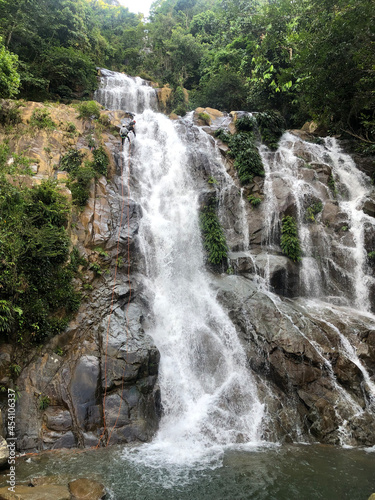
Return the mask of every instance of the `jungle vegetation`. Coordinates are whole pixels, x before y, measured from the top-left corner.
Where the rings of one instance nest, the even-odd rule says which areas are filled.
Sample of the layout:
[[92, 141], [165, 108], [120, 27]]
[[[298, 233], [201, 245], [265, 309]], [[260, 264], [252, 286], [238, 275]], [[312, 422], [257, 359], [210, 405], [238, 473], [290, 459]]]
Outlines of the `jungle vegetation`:
[[375, 139], [375, 12], [369, 0], [155, 0], [148, 20], [140, 14], [132, 14], [115, 0], [0, 0], [0, 97], [22, 97], [35, 100], [54, 99], [88, 98], [97, 85], [96, 67], [103, 67], [149, 78], [161, 85], [169, 84], [178, 94], [185, 87], [189, 92], [189, 107], [208, 106], [224, 110], [280, 111], [289, 126], [300, 126], [306, 119], [313, 119], [334, 133], [346, 131], [360, 138], [365, 150], [373, 152]]

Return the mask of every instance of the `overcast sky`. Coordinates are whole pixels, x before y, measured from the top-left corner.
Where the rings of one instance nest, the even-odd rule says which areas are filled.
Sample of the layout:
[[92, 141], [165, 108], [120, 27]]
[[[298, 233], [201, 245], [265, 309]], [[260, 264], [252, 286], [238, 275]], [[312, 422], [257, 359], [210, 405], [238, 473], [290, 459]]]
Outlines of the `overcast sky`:
[[136, 13], [140, 12], [144, 14], [146, 18], [147, 17], [150, 7], [154, 0], [118, 0], [121, 4], [129, 9], [129, 11]]

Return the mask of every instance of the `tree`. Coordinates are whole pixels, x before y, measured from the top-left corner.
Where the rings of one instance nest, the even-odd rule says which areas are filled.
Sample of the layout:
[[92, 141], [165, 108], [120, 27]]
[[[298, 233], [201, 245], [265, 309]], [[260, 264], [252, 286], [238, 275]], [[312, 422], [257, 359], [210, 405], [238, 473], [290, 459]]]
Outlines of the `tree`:
[[18, 61], [18, 57], [8, 51], [5, 47], [2, 42], [2, 38], [0, 36], [0, 97], [4, 98], [8, 98], [13, 97], [17, 94], [20, 84], [20, 77], [17, 71]]

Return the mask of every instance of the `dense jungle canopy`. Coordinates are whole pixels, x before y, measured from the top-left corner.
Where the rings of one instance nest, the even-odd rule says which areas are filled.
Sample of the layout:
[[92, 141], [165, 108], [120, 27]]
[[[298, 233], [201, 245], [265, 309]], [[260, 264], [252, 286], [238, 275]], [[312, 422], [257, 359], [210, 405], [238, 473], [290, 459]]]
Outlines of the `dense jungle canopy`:
[[[20, 97], [37, 100], [54, 99], [88, 98], [97, 85], [96, 67], [100, 66], [151, 79], [162, 85], [169, 84], [174, 91], [173, 108], [182, 113], [188, 107], [209, 106], [228, 111], [235, 109], [250, 110], [279, 110], [290, 125], [301, 125], [304, 120], [313, 118], [333, 132], [347, 130], [361, 137], [363, 145], [371, 152], [374, 148], [375, 134], [375, 10], [370, 0], [158, 0], [153, 4], [149, 19], [129, 12], [115, 0], [0, 0], [0, 97]], [[184, 102], [182, 88], [189, 90], [189, 105]]]

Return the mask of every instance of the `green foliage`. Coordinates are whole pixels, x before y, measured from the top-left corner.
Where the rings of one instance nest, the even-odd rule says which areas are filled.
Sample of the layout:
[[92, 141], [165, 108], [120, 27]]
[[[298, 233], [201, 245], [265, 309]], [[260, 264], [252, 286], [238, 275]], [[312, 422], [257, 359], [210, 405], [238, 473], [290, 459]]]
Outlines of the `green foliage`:
[[283, 253], [296, 262], [300, 261], [302, 253], [298, 236], [297, 224], [294, 218], [290, 216], [286, 216], [282, 218], [281, 239], [280, 245]]
[[68, 266], [70, 241], [65, 229], [68, 220], [69, 204], [65, 197], [60, 193], [55, 182], [47, 180], [32, 188], [18, 188], [9, 183], [4, 176], [0, 177], [0, 332], [17, 342], [38, 342], [63, 330], [71, 314], [76, 311], [79, 304], [79, 297], [74, 290], [72, 282], [74, 274]]
[[18, 73], [18, 57], [10, 52], [3, 44], [2, 38], [0, 35], [0, 98], [8, 98], [13, 97], [18, 94], [20, 83], [20, 77]]
[[100, 108], [99, 104], [95, 101], [88, 101], [84, 102], [81, 102], [78, 106], [78, 111], [79, 113], [78, 118], [83, 119], [87, 119], [91, 118], [98, 119], [100, 116]]
[[63, 356], [64, 354], [64, 353], [63, 349], [59, 346], [58, 346], [54, 349], [54, 353], [58, 355], [59, 356]]
[[95, 262], [90, 264], [89, 269], [90, 269], [97, 275], [101, 275], [103, 271], [102, 270], [100, 264], [97, 262]]
[[102, 146], [100, 146], [100, 147], [94, 150], [93, 153], [94, 159], [93, 164], [93, 168], [98, 174], [102, 175], [107, 176], [107, 172], [109, 164], [109, 159], [107, 154]]
[[262, 141], [272, 149], [277, 149], [279, 140], [281, 136], [285, 130], [285, 122], [280, 113], [273, 111], [269, 111], [256, 114], [256, 119], [262, 139]]
[[367, 255], [369, 260], [374, 261], [375, 261], [375, 251], [370, 251]]
[[95, 172], [91, 166], [86, 166], [77, 168], [72, 174], [67, 184], [72, 194], [73, 203], [81, 207], [85, 206], [89, 198], [91, 181], [95, 178]]
[[231, 135], [222, 129], [220, 128], [215, 131], [214, 132], [214, 136], [223, 142], [228, 144], [229, 143], [231, 139]]
[[237, 132], [243, 131], [250, 132], [256, 129], [257, 123], [256, 118], [255, 118], [251, 115], [246, 115], [240, 118], [239, 118], [235, 121], [235, 125]]
[[216, 184], [217, 184], [217, 180], [212, 176], [210, 176], [208, 180], [208, 183], [213, 185]]
[[254, 140], [253, 134], [250, 132], [239, 132], [230, 138], [229, 146], [230, 150], [229, 155], [234, 158], [234, 165], [238, 173], [239, 178], [242, 184], [246, 184], [252, 182], [254, 175], [264, 176], [264, 170], [262, 161]]
[[198, 114], [198, 118], [203, 121], [206, 125], [210, 125], [211, 121], [210, 116], [206, 113], [202, 112]]
[[13, 308], [11, 302], [10, 302], [6, 300], [0, 300], [0, 334], [4, 333], [8, 335], [11, 331], [14, 318], [13, 315]]
[[46, 409], [50, 406], [51, 402], [50, 398], [48, 396], [44, 396], [40, 395], [39, 400], [39, 410], [43, 410], [42, 411]]
[[206, 249], [208, 260], [211, 264], [220, 264], [226, 258], [228, 249], [223, 231], [216, 212], [216, 201], [211, 201], [202, 211], [200, 218], [200, 221], [203, 239], [204, 248]]
[[9, 365], [9, 367], [11, 374], [12, 378], [17, 378], [21, 372], [22, 369], [21, 366], [15, 363], [13, 363]]
[[323, 205], [321, 201], [318, 201], [307, 207], [306, 212], [306, 216], [304, 217], [308, 220], [306, 221], [315, 222], [315, 216], [323, 210]]
[[259, 206], [262, 200], [262, 199], [253, 195], [249, 195], [248, 197], [248, 201], [250, 202], [253, 207], [255, 207]]
[[171, 98], [171, 103], [173, 111], [172, 112], [180, 116], [185, 116], [187, 111], [187, 108], [185, 96], [183, 88], [180, 86], [178, 86], [173, 90]]
[[45, 108], [42, 109], [38, 108], [34, 110], [30, 119], [30, 125], [39, 129], [55, 129], [56, 125], [53, 121], [50, 116], [50, 112]]
[[70, 149], [67, 153], [60, 158], [60, 163], [59, 168], [69, 173], [74, 174], [81, 165], [84, 157], [84, 153], [74, 149]]

